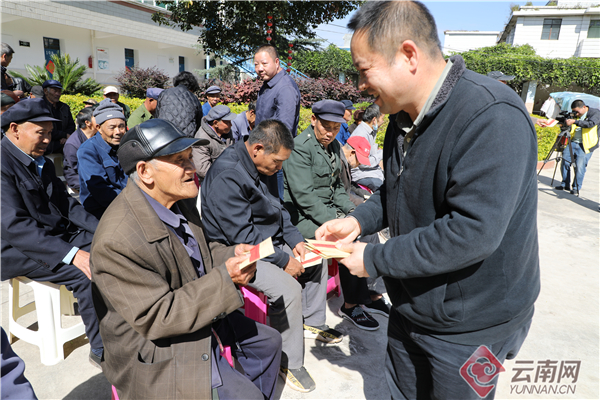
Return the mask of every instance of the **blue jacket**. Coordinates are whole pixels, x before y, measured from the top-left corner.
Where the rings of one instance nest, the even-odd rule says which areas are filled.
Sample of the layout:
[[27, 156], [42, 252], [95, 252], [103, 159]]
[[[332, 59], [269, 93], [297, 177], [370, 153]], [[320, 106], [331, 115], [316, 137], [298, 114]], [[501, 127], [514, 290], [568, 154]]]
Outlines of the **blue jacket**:
[[530, 322], [540, 285], [537, 226], [537, 136], [529, 115], [521, 99], [508, 86], [467, 70], [461, 56], [452, 56], [453, 64], [430, 108], [417, 128], [405, 157], [403, 153], [403, 131], [397, 126], [396, 117], [404, 112], [391, 116], [385, 138], [383, 155], [385, 178], [383, 186], [352, 213], [362, 226], [362, 235], [371, 234], [389, 226], [391, 238], [384, 244], [368, 244], [364, 252], [364, 265], [370, 277], [382, 276], [395, 309], [423, 331], [450, 342], [472, 345], [499, 342]]
[[248, 136], [251, 130], [246, 116], [246, 111], [242, 112], [232, 121], [231, 132], [233, 139], [236, 142], [244, 138], [242, 137]]
[[23, 276], [41, 267], [52, 269], [62, 266], [62, 261], [73, 248], [70, 240], [82, 231], [94, 233], [98, 223], [97, 219], [83, 209], [80, 203], [67, 193], [64, 183], [56, 176], [54, 165], [48, 158], [44, 164], [41, 178], [38, 173], [36, 163], [6, 137], [0, 142], [1, 152], [1, 279], [5, 280], [18, 276]]
[[80, 184], [78, 172], [78, 164], [77, 151], [83, 142], [87, 141], [87, 137], [81, 129], [77, 129], [67, 140], [63, 149], [64, 159], [63, 163], [64, 175], [69, 187], [78, 191], [80, 188]]
[[281, 121], [290, 131], [293, 137], [297, 136], [301, 95], [296, 83], [283, 69], [270, 80], [264, 83], [259, 91], [256, 103], [256, 117], [255, 126], [264, 120], [273, 119]]
[[342, 146], [345, 145], [348, 139], [351, 135], [350, 131], [349, 133], [349, 128], [347, 123], [342, 123], [341, 126], [336, 138], [341, 144]]
[[212, 108], [209, 102], [207, 100], [202, 106], [202, 110], [203, 116], [206, 116], [208, 113]]
[[257, 244], [269, 237], [272, 238], [276, 253], [263, 259], [283, 268], [287, 265], [290, 256], [281, 249], [284, 243], [293, 248], [304, 240], [297, 228], [292, 225], [289, 214], [278, 198], [271, 195], [265, 183], [266, 176], [259, 173], [247, 152], [245, 141], [241, 140], [225, 150], [209, 169], [202, 186], [202, 218], [207, 238], [228, 245], [233, 245], [242, 243]]
[[99, 132], [81, 145], [77, 153], [79, 164], [80, 190], [80, 200], [86, 210], [91, 213], [99, 219], [110, 204], [125, 187], [127, 182], [127, 178], [117, 158], [117, 149], [112, 147], [104, 140]]

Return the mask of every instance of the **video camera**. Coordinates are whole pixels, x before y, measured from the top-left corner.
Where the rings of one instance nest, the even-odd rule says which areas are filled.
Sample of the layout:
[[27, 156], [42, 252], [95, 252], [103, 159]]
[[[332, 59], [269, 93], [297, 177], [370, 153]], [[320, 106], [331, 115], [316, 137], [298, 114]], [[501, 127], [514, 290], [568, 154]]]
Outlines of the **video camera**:
[[560, 111], [559, 115], [556, 118], [556, 119], [560, 125], [565, 126], [566, 126], [566, 120], [569, 119], [574, 119], [577, 117], [577, 113], [575, 112], [564, 111]]

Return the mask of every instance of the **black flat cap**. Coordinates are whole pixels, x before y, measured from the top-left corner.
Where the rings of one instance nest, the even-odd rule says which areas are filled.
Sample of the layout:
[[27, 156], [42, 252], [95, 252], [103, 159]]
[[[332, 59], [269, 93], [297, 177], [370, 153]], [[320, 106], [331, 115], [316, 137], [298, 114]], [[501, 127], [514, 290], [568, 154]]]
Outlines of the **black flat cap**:
[[39, 98], [29, 99], [22, 100], [15, 104], [2, 114], [1, 121], [2, 127], [7, 126], [14, 121], [16, 123], [25, 122], [61, 121], [60, 120], [53, 118], [50, 110], [43, 99]]
[[137, 125], [126, 133], [121, 140], [119, 148], [117, 153], [119, 161], [125, 173], [128, 174], [135, 170], [136, 166], [139, 161], [147, 161], [161, 156], [165, 156], [178, 153], [194, 145], [205, 145], [210, 142], [205, 139], [189, 138], [178, 128], [171, 122], [161, 119], [152, 119]]

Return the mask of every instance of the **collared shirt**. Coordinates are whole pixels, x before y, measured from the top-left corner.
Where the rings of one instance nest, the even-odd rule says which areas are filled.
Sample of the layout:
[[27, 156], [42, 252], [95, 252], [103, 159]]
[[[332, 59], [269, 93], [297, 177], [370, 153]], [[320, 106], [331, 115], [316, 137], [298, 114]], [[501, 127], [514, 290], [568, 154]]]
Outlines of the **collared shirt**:
[[255, 126], [268, 119], [273, 119], [281, 121], [290, 130], [292, 137], [296, 137], [299, 118], [300, 102], [301, 96], [296, 82], [282, 69], [271, 79], [263, 84], [258, 94], [256, 105], [256, 117]]
[[161, 221], [165, 223], [170, 230], [173, 231], [186, 250], [196, 270], [199, 278], [200, 277], [206, 274], [201, 255], [198, 243], [195, 238], [191, 229], [188, 224], [186, 219], [182, 214], [176, 203], [169, 210], [145, 192], [143, 190], [142, 192], [154, 210]]

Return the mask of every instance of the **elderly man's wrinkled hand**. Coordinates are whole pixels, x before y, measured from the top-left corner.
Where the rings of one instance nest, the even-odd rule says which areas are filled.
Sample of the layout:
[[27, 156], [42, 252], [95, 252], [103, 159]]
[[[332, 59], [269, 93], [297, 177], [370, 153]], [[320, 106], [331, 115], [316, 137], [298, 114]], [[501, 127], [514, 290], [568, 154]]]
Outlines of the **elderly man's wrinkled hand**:
[[350, 244], [339, 243], [336, 247], [342, 251], [351, 252], [351, 255], [338, 261], [346, 266], [350, 273], [359, 277], [369, 277], [364, 265], [364, 250], [367, 244], [359, 242], [354, 243], [348, 243]]
[[90, 253], [82, 250], [78, 250], [73, 259], [72, 264], [79, 269], [91, 280], [91, 272], [89, 264]]
[[344, 243], [350, 243], [356, 239], [360, 235], [361, 231], [360, 225], [356, 219], [351, 217], [329, 220], [316, 230], [315, 237], [317, 240], [334, 241], [340, 241]]
[[294, 256], [296, 257], [300, 256], [301, 261], [304, 261], [304, 258], [305, 256], [308, 252], [305, 246], [305, 244], [304, 242], [300, 242], [294, 247], [293, 252]]
[[[248, 254], [242, 254], [228, 259], [225, 264], [229, 274], [233, 282], [234, 283], [240, 286], [244, 286], [247, 285], [254, 275], [256, 270], [256, 263], [253, 263], [240, 270], [240, 264], [248, 258]], [[237, 253], [237, 247], [236, 250]]]
[[245, 244], [238, 244], [235, 248], [234, 253], [235, 251], [235, 256], [239, 256], [246, 253], [250, 252], [254, 246], [255, 245]]
[[294, 258], [290, 256], [290, 258], [287, 265], [285, 266], [284, 271], [293, 277], [296, 278], [302, 274], [305, 270], [300, 262], [298, 261]]

